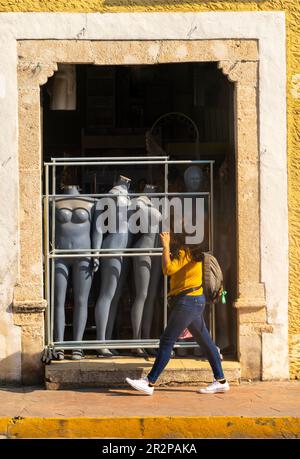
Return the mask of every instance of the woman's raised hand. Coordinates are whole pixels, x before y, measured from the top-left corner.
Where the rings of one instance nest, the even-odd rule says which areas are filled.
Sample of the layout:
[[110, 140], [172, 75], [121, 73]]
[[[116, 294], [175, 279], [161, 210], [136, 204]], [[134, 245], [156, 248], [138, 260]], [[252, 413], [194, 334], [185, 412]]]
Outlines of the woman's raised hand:
[[168, 247], [169, 249], [170, 243], [170, 233], [168, 232], [163, 232], [161, 233], [160, 234], [161, 240], [163, 247]]

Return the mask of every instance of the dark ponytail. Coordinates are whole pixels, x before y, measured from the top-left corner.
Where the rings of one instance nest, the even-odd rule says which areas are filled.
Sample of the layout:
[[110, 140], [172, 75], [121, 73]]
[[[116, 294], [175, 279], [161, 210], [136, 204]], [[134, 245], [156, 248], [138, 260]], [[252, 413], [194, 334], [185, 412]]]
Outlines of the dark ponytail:
[[203, 261], [203, 244], [186, 244], [185, 242], [187, 235], [185, 232], [179, 233], [175, 233], [171, 232], [171, 242], [172, 252], [175, 257], [177, 256], [180, 249], [182, 249], [186, 251], [190, 257], [192, 261], [199, 262]]
[[199, 262], [203, 261], [203, 252], [201, 246], [202, 245], [198, 245], [195, 244], [191, 245], [185, 245], [185, 248], [190, 256], [192, 260], [192, 261]]

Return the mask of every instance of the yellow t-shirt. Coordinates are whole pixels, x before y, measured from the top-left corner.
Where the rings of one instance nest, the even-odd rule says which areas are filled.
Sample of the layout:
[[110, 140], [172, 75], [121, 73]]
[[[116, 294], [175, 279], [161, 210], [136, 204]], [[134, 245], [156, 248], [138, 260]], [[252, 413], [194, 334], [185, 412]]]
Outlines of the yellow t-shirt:
[[[176, 295], [185, 290], [192, 288], [197, 287], [202, 285], [202, 262], [193, 261], [190, 257], [185, 250], [179, 250], [179, 256], [170, 261], [168, 265], [163, 270], [164, 275], [170, 276], [170, 288], [169, 295]], [[200, 288], [187, 294], [194, 296], [203, 294], [203, 289], [201, 286]]]

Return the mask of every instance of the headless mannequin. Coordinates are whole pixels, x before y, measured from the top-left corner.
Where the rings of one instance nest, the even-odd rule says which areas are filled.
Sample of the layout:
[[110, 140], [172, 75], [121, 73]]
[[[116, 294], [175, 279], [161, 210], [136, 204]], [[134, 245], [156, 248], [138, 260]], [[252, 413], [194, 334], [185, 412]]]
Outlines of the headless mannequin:
[[[131, 311], [131, 320], [133, 331], [133, 339], [149, 338], [150, 330], [153, 314], [153, 308], [159, 279], [161, 271], [154, 259], [156, 257], [146, 256], [136, 256], [133, 260], [133, 266], [136, 296]], [[144, 215], [144, 221], [148, 223], [148, 232], [142, 233], [133, 247], [137, 248], [154, 248], [158, 241], [159, 224], [162, 218], [160, 213], [153, 205], [147, 196], [140, 196], [135, 201], [135, 207], [142, 220]], [[144, 193], [153, 193], [156, 188], [151, 185], [146, 185], [144, 189]], [[146, 353], [141, 349], [133, 349], [132, 353], [143, 355]], [[152, 224], [152, 228], [150, 228], [150, 221]], [[154, 277], [151, 279], [151, 274]]]
[[[91, 259], [87, 257], [81, 258], [57, 258], [55, 264], [55, 286], [54, 309], [54, 341], [64, 341], [65, 319], [65, 300], [69, 276], [72, 270], [74, 299], [73, 318], [73, 341], [82, 341], [87, 319], [88, 298], [92, 281], [93, 273], [97, 268], [97, 263], [93, 266]], [[90, 249], [94, 244], [97, 234], [91, 239], [92, 222], [94, 214], [95, 204], [94, 200], [80, 197], [78, 187], [74, 185], [64, 186], [64, 195], [78, 195], [78, 197], [73, 196], [60, 198], [56, 200], [55, 205], [56, 230], [55, 239], [57, 249]], [[82, 351], [78, 349], [73, 349], [72, 354], [72, 359], [81, 359], [83, 355]], [[64, 359], [64, 355], [63, 351], [58, 351], [57, 357], [60, 360]]]
[[[123, 260], [123, 256], [113, 256], [109, 257], [103, 257], [101, 261], [100, 270], [101, 284], [99, 296], [95, 308], [95, 318], [97, 334], [97, 340], [105, 340], [109, 318], [111, 305], [119, 283]], [[119, 211], [124, 212], [119, 208], [125, 206], [126, 219], [117, 222], [116, 232], [108, 232], [102, 244], [102, 248], [122, 249], [127, 247], [128, 243], [128, 226], [127, 211], [129, 204], [128, 190], [130, 183], [130, 179], [120, 176], [118, 182], [109, 192], [112, 196], [119, 193], [122, 195], [115, 197], [117, 216]], [[113, 355], [109, 349], [105, 348], [97, 351], [98, 357], [109, 357]], [[97, 217], [101, 219], [101, 211]], [[115, 209], [111, 209], [110, 212], [115, 212]], [[115, 215], [110, 218], [114, 219]], [[109, 214], [107, 219], [110, 219]]]

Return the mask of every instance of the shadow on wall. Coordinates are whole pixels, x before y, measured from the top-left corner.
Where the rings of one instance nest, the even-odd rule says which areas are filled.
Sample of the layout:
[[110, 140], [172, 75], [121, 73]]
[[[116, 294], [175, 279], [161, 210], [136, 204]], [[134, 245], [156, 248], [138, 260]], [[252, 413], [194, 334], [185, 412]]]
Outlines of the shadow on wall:
[[[41, 353], [25, 354], [19, 355], [22, 353], [18, 352], [10, 355], [0, 360], [0, 387], [23, 387], [23, 391], [25, 390], [24, 386], [41, 386], [44, 382], [44, 366], [41, 362]], [[22, 376], [20, 379], [21, 367], [22, 369]]]

